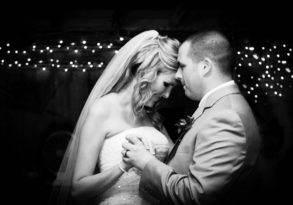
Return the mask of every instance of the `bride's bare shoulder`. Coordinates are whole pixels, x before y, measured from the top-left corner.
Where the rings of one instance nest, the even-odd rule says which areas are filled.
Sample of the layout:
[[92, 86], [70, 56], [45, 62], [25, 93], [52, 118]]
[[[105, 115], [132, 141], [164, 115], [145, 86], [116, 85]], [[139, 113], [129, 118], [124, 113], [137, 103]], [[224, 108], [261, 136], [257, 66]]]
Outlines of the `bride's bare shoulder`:
[[90, 113], [94, 114], [105, 115], [110, 114], [110, 113], [113, 109], [114, 108], [117, 101], [117, 94], [113, 93], [111, 93], [102, 97], [97, 100], [95, 100], [93, 104], [90, 108]]

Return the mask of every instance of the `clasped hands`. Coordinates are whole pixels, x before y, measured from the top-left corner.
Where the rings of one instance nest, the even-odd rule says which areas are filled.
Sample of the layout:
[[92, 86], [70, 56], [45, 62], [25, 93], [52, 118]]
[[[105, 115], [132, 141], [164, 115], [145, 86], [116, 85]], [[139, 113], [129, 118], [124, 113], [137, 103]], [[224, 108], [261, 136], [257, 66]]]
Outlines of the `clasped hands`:
[[151, 144], [140, 137], [132, 135], [126, 136], [127, 141], [122, 145], [123, 149], [122, 152], [122, 156], [123, 162], [131, 166], [133, 166], [139, 169], [140, 170], [142, 170], [149, 161], [154, 158], [154, 151], [152, 148]]

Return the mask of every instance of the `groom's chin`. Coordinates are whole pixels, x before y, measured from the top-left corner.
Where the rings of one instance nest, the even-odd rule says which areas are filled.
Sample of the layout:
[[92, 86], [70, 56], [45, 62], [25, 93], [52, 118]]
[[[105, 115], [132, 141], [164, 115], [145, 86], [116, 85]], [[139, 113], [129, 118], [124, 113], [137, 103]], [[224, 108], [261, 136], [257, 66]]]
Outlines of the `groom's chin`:
[[186, 89], [184, 89], [185, 96], [190, 99], [193, 100], [194, 100], [194, 96], [192, 96], [192, 94]]

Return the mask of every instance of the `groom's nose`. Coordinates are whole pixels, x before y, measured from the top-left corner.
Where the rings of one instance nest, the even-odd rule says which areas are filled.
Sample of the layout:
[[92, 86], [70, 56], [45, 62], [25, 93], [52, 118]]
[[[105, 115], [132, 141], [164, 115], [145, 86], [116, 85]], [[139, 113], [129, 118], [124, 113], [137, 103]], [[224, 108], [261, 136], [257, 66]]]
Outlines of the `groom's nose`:
[[166, 99], [168, 99], [170, 95], [171, 91], [171, 88], [167, 89], [163, 94], [162, 97]]
[[181, 81], [182, 77], [182, 73], [181, 69], [178, 69], [175, 75], [175, 78], [180, 81]]

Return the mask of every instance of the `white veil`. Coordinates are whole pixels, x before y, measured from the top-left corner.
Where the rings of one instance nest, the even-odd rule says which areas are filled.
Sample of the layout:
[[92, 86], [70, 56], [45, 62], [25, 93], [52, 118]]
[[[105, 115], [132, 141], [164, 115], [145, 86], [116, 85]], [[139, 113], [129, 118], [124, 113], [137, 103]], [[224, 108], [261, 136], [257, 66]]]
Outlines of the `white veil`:
[[66, 204], [69, 198], [76, 161], [78, 151], [81, 132], [84, 123], [88, 115], [89, 109], [96, 99], [101, 97], [111, 91], [111, 90], [118, 81], [125, 70], [127, 69], [130, 62], [133, 57], [143, 45], [147, 44], [149, 40], [151, 40], [159, 36], [158, 32], [154, 30], [151, 30], [140, 33], [127, 42], [111, 60], [108, 64], [104, 71], [96, 83], [89, 96], [83, 108], [65, 153], [62, 161], [55, 181], [54, 180], [53, 188], [50, 200], [58, 204]]

